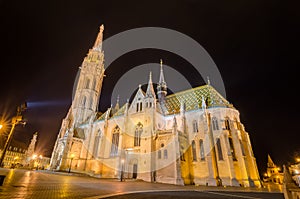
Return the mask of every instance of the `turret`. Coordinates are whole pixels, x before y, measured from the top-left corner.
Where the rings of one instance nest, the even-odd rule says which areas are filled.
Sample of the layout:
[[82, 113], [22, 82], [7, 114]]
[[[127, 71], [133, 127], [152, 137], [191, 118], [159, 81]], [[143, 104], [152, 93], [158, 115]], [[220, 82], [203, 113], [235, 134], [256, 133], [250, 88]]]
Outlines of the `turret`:
[[155, 108], [156, 106], [156, 95], [153, 87], [152, 78], [152, 72], [150, 72], [149, 77], [149, 79], [146, 92], [145, 96], [144, 100], [145, 99], [146, 108]]
[[159, 103], [163, 103], [167, 94], [167, 85], [164, 78], [163, 67], [163, 63], [161, 59], [160, 62], [160, 75], [159, 82], [157, 88], [157, 94]]
[[152, 72], [150, 72], [149, 76], [148, 87], [147, 85], [146, 95], [146, 99], [147, 97], [154, 98], [155, 98], [155, 94], [152, 81]]

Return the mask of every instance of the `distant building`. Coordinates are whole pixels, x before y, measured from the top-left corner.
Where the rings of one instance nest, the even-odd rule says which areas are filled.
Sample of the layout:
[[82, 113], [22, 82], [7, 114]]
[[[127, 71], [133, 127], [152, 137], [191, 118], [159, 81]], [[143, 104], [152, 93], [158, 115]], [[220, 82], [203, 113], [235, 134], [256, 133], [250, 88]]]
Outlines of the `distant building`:
[[182, 185], [187, 184], [208, 185], [215, 186], [219, 185], [234, 186], [261, 186], [259, 175], [249, 136], [240, 120], [240, 112], [213, 88], [210, 84], [201, 86], [167, 96], [167, 84], [164, 77], [163, 66], [161, 62], [159, 82], [155, 93], [150, 72], [147, 89], [143, 90], [140, 85], [132, 102], [128, 102], [121, 107], [117, 101], [116, 106], [110, 108], [104, 113], [97, 112], [104, 73], [104, 53], [102, 49], [102, 39], [104, 27], [102, 25], [94, 46], [89, 51], [80, 68], [80, 73], [73, 102], [61, 126], [54, 148], [51, 159], [50, 168], [54, 170], [65, 170], [72, 169], [72, 171], [88, 173], [95, 176], [105, 178], [137, 178], [145, 181], [167, 183]]
[[[3, 167], [8, 168], [26, 168], [30, 169], [35, 168], [44, 168], [48, 167], [50, 162], [50, 158], [44, 157], [41, 155], [35, 155], [35, 147], [38, 133], [36, 132], [33, 136], [29, 145], [28, 147], [26, 143], [25, 143], [12, 139], [11, 143], [8, 148], [5, 155], [3, 162]], [[2, 147], [0, 150], [0, 154], [2, 154]]]
[[289, 171], [292, 176], [292, 178], [300, 188], [300, 162], [296, 162], [295, 164], [290, 165], [289, 170]]
[[[2, 165], [3, 167], [8, 168], [22, 167], [24, 159], [26, 159], [27, 145], [19, 141], [13, 139], [6, 152]], [[3, 151], [1, 147], [0, 152], [1, 155]]]
[[265, 182], [269, 182], [278, 184], [282, 184], [283, 182], [283, 178], [284, 176], [282, 172], [280, 172], [280, 168], [276, 165], [274, 163], [270, 156], [271, 155], [268, 155], [267, 170], [268, 171], [264, 174], [263, 181]]

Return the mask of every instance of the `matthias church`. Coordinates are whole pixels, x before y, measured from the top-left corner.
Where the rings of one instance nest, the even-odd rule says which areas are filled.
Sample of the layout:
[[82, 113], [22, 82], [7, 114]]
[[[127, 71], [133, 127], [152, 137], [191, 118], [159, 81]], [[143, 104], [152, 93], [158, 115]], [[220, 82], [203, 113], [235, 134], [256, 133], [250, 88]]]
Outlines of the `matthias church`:
[[259, 175], [248, 132], [240, 120], [239, 111], [219, 93], [210, 83], [184, 91], [168, 95], [163, 66], [161, 61], [159, 81], [155, 92], [151, 73], [145, 90], [139, 87], [132, 101], [122, 105], [118, 102], [114, 107], [110, 107], [103, 113], [98, 112], [98, 108], [104, 74], [104, 53], [102, 49], [102, 44], [104, 27], [102, 24], [94, 45], [89, 51], [82, 63], [73, 101], [66, 116], [62, 122], [52, 154], [50, 165], [51, 170], [82, 172], [100, 178], [139, 179], [150, 182], [159, 182], [179, 185], [196, 184], [194, 185], [261, 187]]

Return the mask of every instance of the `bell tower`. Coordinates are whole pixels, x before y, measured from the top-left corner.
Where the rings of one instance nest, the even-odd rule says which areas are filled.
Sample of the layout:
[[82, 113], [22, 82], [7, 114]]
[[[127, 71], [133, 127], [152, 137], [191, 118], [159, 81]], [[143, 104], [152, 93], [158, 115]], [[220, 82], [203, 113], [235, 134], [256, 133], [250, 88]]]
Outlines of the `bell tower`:
[[104, 54], [102, 50], [102, 45], [104, 25], [101, 25], [97, 38], [92, 49], [90, 49], [87, 55], [84, 59], [80, 68], [79, 67], [80, 72], [75, 92], [74, 98], [72, 104], [72, 110], [74, 121], [75, 126], [86, 121], [97, 111], [104, 73]]

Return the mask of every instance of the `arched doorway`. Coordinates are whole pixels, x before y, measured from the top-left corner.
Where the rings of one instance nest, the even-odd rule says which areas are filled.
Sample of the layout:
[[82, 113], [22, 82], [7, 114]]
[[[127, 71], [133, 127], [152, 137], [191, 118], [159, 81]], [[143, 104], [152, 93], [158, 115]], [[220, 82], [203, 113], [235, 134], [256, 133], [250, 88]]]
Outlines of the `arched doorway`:
[[128, 177], [130, 178], [130, 177], [134, 179], [136, 179], [138, 174], [138, 160], [134, 158], [135, 159], [131, 159], [129, 162], [128, 173], [129, 171], [128, 175], [129, 173]]
[[133, 173], [132, 178], [135, 179], [137, 178], [137, 167], [138, 165], [137, 164], [133, 164], [133, 170], [132, 175]]

